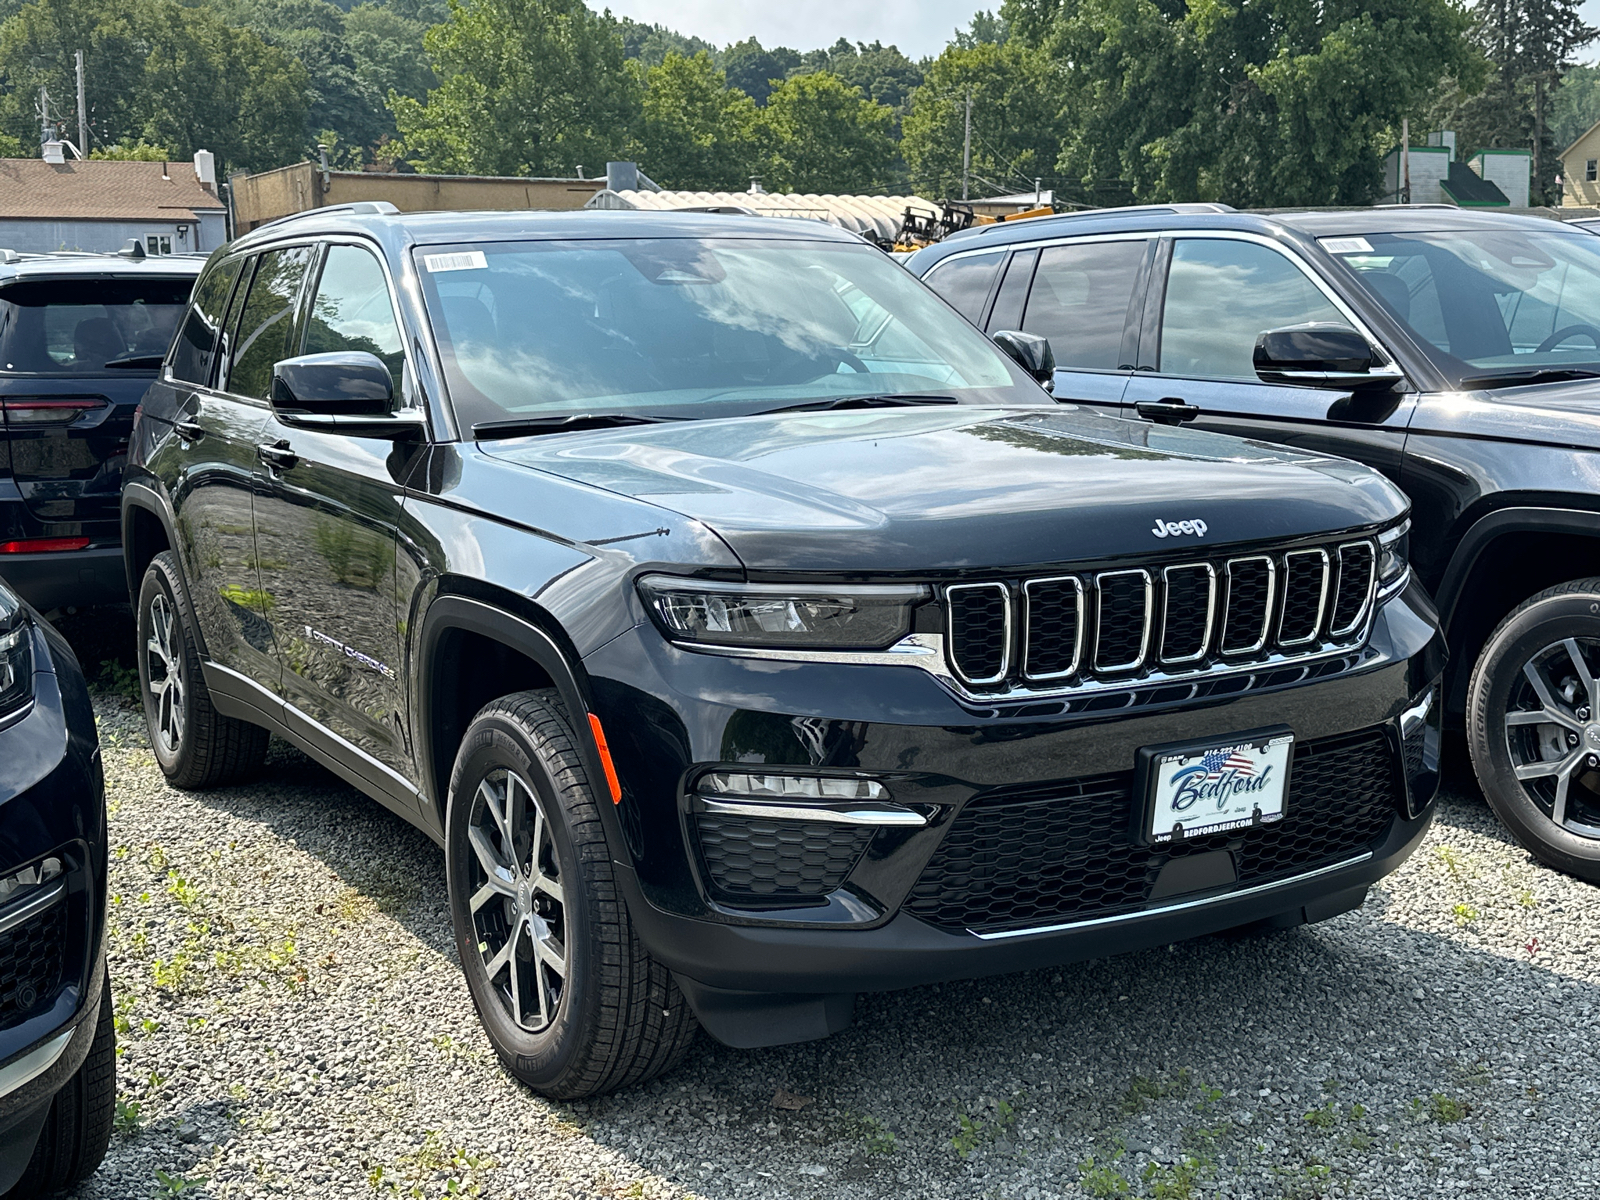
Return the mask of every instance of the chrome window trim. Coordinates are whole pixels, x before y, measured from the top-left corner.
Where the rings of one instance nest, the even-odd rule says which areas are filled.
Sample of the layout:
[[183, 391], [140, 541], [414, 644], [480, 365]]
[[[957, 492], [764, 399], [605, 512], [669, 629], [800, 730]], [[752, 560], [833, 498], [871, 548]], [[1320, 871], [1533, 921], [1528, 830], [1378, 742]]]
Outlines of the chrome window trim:
[[[1086, 611], [1084, 583], [1076, 574], [1025, 580], [1022, 586], [1023, 602], [1023, 632], [1022, 673], [1024, 678], [1039, 681], [1066, 678], [1076, 674], [1081, 664], [1085, 637]], [[1069, 583], [1074, 587], [1076, 610], [1075, 636], [1071, 663], [1066, 670], [1048, 673], [1034, 673], [1028, 670], [1031, 634], [1033, 626], [1031, 589], [1035, 585], [1058, 584]]]
[[1378, 549], [1375, 539], [1368, 538], [1344, 543], [1335, 548], [1339, 561], [1339, 588], [1335, 595], [1335, 606], [1344, 586], [1344, 555], [1346, 550], [1361, 547], [1367, 549], [1370, 556], [1368, 578], [1364, 597], [1355, 617], [1348, 625], [1337, 628], [1329, 628], [1326, 635], [1330, 638], [1347, 637], [1361, 627], [1374, 600], [1377, 579], [1378, 561]]
[[[1153, 608], [1154, 592], [1153, 579], [1149, 571], [1143, 568], [1135, 568], [1098, 573], [1095, 577], [1096, 604], [1095, 645], [1092, 667], [1096, 672], [1106, 672], [1136, 670], [1143, 665], [1148, 656], [1153, 620]], [[1144, 586], [1144, 616], [1138, 657], [1123, 664], [1105, 664], [1100, 661], [1100, 636], [1103, 623], [1102, 617], [1104, 581], [1126, 576], [1136, 576], [1142, 579]]]
[[[1285, 552], [1284, 558], [1285, 581], [1279, 606], [1278, 619], [1279, 632], [1278, 645], [1285, 647], [1307, 645], [1316, 641], [1321, 633], [1328, 595], [1330, 571], [1328, 553], [1323, 547]], [[1309, 557], [1319, 559], [1321, 566], [1321, 577], [1316, 618], [1309, 634], [1303, 638], [1285, 639], [1281, 635], [1283, 613], [1289, 594], [1289, 586], [1294, 560]]]
[[998, 590], [1002, 597], [1004, 617], [1002, 656], [999, 670], [991, 676], [977, 678], [968, 676], [956, 660], [953, 635], [949, 642], [949, 662], [954, 672], [966, 683], [979, 686], [1000, 682], [1010, 673], [1012, 643], [1014, 639], [1013, 601], [1010, 586], [1001, 582], [985, 582], [981, 583], [947, 585], [943, 590], [944, 610], [947, 615], [951, 612], [949, 599], [951, 594], [956, 592], [980, 590]]
[[1232, 649], [1227, 648], [1219, 639], [1218, 653], [1225, 656], [1234, 656], [1257, 653], [1265, 647], [1270, 632], [1276, 599], [1276, 565], [1271, 555], [1254, 555], [1227, 559], [1225, 566], [1228, 582], [1223, 619], [1223, 639], [1226, 635], [1229, 612], [1233, 598], [1233, 569], [1236, 564], [1251, 562], [1264, 562], [1267, 567], [1267, 594], [1264, 606], [1259, 639], [1251, 645]]
[[761, 820], [797, 821], [858, 826], [919, 828], [927, 825], [929, 819], [924, 815], [901, 805], [857, 802], [820, 802], [816, 805], [796, 804], [792, 802], [731, 801], [695, 795], [692, 807], [694, 811]]
[[[1210, 562], [1195, 562], [1168, 566], [1163, 569], [1163, 615], [1161, 645], [1157, 659], [1164, 664], [1176, 665], [1203, 660], [1208, 652], [1214, 627], [1217, 590], [1217, 575], [1215, 567]], [[1206, 619], [1203, 636], [1199, 651], [1195, 654], [1181, 657], [1169, 657], [1166, 653], [1167, 634], [1170, 626], [1170, 574], [1176, 571], [1193, 570], [1198, 568], [1206, 572], [1208, 590]]]

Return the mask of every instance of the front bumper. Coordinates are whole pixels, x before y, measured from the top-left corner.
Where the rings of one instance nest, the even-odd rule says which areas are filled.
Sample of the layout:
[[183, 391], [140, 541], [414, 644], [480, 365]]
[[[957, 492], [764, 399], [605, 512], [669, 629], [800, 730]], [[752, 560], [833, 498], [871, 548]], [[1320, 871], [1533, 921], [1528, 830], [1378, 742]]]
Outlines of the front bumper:
[[[687, 652], [666, 645], [648, 625], [612, 641], [586, 659], [595, 698], [624, 787], [614, 856], [640, 937], [655, 958], [676, 972], [700, 1012], [759, 1007], [779, 995], [822, 997], [1040, 967], [1131, 950], [1259, 921], [1316, 919], [1359, 904], [1367, 886], [1392, 870], [1414, 849], [1429, 823], [1438, 767], [1438, 705], [1426, 704], [1443, 666], [1443, 646], [1428, 597], [1414, 587], [1384, 606], [1365, 649], [1320, 676], [1196, 701], [1181, 696], [1075, 713], [974, 710], [915, 667], [778, 663]], [[1253, 880], [1245, 870], [1193, 892], [1154, 887], [1168, 859], [1157, 850], [1122, 875], [1097, 909], [1093, 882], [1056, 904], [1016, 901], [967, 925], [926, 901], [944, 840], [961, 834], [961, 818], [973, 801], [1016, 796], [1052, 817], [1083, 800], [1082, 780], [1094, 781], [1109, 795], [1099, 845], [1125, 865], [1138, 854], [1127, 829], [1128, 784], [1138, 748], [1282, 724], [1311, 747], [1363, 735], [1393, 764], [1392, 798], [1354, 841], [1347, 837], [1319, 858], [1315, 846]], [[795, 905], [729, 898], [697, 842], [690, 793], [701, 769], [709, 765], [860, 773], [884, 782], [895, 803], [929, 815], [925, 829], [879, 829], [840, 887]], [[978, 836], [963, 863], [989, 870], [998, 852]], [[797, 1024], [818, 1036], [836, 1024], [838, 1004]], [[1338, 822], [1338, 779], [1315, 796]], [[766, 1035], [733, 1032], [735, 1044], [760, 1044]]]

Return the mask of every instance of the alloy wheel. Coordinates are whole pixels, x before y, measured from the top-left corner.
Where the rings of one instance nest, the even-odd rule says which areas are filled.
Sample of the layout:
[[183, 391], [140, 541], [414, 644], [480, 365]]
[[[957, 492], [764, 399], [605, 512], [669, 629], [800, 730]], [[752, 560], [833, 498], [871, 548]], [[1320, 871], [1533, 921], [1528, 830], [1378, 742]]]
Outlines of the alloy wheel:
[[1504, 724], [1511, 764], [1525, 792], [1556, 826], [1578, 836], [1600, 839], [1600, 639], [1567, 638], [1544, 647], [1526, 661], [1510, 695]]
[[180, 641], [182, 635], [173, 606], [165, 595], [157, 594], [151, 602], [149, 613], [149, 635], [145, 647], [153, 730], [167, 753], [174, 755], [182, 744], [186, 722], [183, 662]]
[[556, 1019], [569, 975], [566, 910], [561, 867], [546, 814], [534, 789], [516, 773], [499, 767], [489, 772], [476, 788], [468, 824], [468, 836], [474, 856], [468, 905], [474, 925], [477, 948], [491, 986], [516, 1024], [529, 1032], [542, 1032]]

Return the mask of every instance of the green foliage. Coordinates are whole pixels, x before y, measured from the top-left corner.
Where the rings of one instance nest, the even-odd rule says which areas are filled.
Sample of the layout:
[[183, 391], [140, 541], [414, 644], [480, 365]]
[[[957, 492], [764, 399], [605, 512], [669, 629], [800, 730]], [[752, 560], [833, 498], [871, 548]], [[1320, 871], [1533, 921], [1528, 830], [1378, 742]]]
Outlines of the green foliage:
[[1600, 119], [1600, 65], [1577, 65], [1566, 72], [1554, 94], [1550, 114], [1550, 131], [1552, 144], [1558, 153], [1573, 143]]
[[765, 148], [759, 168], [767, 190], [806, 193], [867, 193], [889, 187], [896, 152], [891, 133], [894, 113], [828, 72], [794, 76], [772, 91], [758, 123], [758, 134]]
[[130, 1136], [138, 1131], [143, 1124], [142, 1107], [139, 1102], [125, 1100], [119, 1097], [115, 1102], [113, 1125], [115, 1131], [124, 1136]]
[[623, 16], [617, 20], [618, 32], [622, 38], [625, 57], [638, 60], [648, 67], [660, 66], [670, 53], [685, 58], [692, 58], [701, 53], [716, 55], [716, 46], [696, 36], [686, 36], [659, 24], [645, 24]]
[[864, 96], [901, 114], [907, 110], [911, 94], [922, 82], [922, 70], [895, 46], [883, 46], [881, 42], [851, 44], [847, 39], [841, 38], [831, 47], [802, 54], [799, 64], [790, 74], [827, 72], [837, 76], [849, 85], [859, 88]]
[[179, 1173], [170, 1173], [158, 1168], [154, 1171], [155, 1179], [152, 1195], [162, 1199], [189, 1196], [198, 1190], [208, 1181], [203, 1177], [186, 1177]]
[[178, 157], [168, 146], [150, 144], [139, 137], [129, 142], [94, 148], [87, 156], [94, 160], [147, 161], [170, 161]]
[[800, 65], [801, 55], [796, 51], [782, 46], [767, 50], [753, 37], [729, 46], [722, 56], [722, 65], [729, 85], [740, 89], [752, 98], [758, 106], [765, 106], [772, 89]]
[[756, 104], [745, 93], [728, 87], [724, 76], [704, 50], [690, 58], [668, 51], [661, 65], [642, 71], [643, 92], [640, 117], [636, 128], [637, 154], [654, 180], [667, 188], [716, 191], [741, 190], [755, 155]]
[[[1079, 1184], [1087, 1194], [1100, 1200], [1130, 1195], [1130, 1181], [1112, 1166], [1097, 1163], [1092, 1155], [1077, 1165], [1080, 1175]], [[1115, 1163], [1123, 1157], [1124, 1151], [1119, 1149], [1111, 1160]]]

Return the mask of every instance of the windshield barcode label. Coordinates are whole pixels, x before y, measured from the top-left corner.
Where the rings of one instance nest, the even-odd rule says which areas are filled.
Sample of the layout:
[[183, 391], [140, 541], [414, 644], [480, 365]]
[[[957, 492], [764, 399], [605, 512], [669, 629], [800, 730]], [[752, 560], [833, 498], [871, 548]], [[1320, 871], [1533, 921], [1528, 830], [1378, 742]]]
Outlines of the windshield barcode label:
[[434, 273], [478, 269], [485, 269], [487, 265], [485, 256], [480, 250], [460, 253], [424, 255], [424, 262], [426, 269]]
[[1320, 238], [1319, 243], [1326, 252], [1337, 255], [1350, 254], [1372, 254], [1372, 246], [1364, 237], [1354, 236], [1328, 237]]

